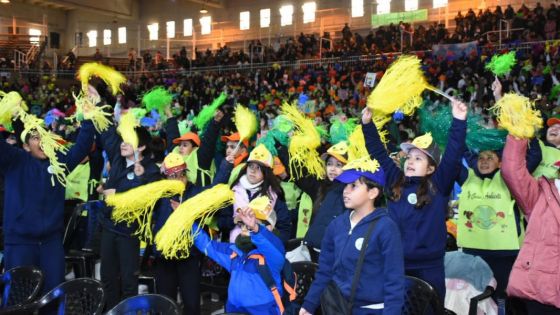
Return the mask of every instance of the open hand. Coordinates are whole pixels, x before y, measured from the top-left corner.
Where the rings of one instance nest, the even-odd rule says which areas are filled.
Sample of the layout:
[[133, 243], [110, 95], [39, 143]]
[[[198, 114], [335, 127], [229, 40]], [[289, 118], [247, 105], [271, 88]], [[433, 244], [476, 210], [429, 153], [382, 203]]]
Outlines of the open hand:
[[238, 210], [238, 218], [246, 225], [248, 229], [252, 231], [256, 231], [257, 228], [258, 230], [258, 226], [256, 218], [254, 212], [251, 208], [247, 207], [243, 208]]

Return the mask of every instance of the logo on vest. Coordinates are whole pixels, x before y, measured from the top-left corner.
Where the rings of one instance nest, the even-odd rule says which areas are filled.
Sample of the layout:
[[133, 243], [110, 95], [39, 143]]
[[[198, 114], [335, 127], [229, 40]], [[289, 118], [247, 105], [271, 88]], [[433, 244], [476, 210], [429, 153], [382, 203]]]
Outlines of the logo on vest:
[[365, 238], [357, 238], [355, 242], [355, 246], [358, 251], [361, 251], [364, 239]]
[[496, 211], [493, 207], [486, 205], [481, 205], [476, 207], [474, 211], [464, 211], [462, 215], [466, 215], [467, 221], [465, 224], [471, 231], [475, 225], [478, 229], [487, 230], [493, 229], [496, 225], [500, 224], [502, 231], [508, 226], [500, 223], [504, 221], [506, 216], [503, 211]]
[[412, 193], [408, 195], [407, 200], [410, 204], [415, 205], [416, 205], [417, 201], [417, 195], [414, 193]]

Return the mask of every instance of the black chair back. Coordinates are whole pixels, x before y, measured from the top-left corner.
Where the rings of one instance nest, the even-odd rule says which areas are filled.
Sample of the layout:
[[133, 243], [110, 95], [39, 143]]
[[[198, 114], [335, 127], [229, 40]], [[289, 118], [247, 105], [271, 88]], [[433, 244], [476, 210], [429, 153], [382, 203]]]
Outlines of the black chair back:
[[108, 312], [105, 315], [157, 315], [179, 315], [180, 313], [179, 308], [174, 301], [165, 296], [156, 294], [146, 294], [144, 295], [140, 295], [128, 298], [121, 302]]
[[2, 290], [2, 300], [0, 304], [0, 308], [4, 309], [21, 305], [28, 304], [34, 301], [42, 289], [43, 281], [43, 275], [41, 271], [35, 267], [29, 266], [20, 266], [9, 270], [2, 274], [0, 281], [0, 286]]
[[404, 315], [422, 315], [432, 309], [432, 313], [428, 314], [442, 315], [445, 314], [444, 308], [440, 301], [437, 293], [431, 285], [420, 279], [410, 276], [406, 276], [405, 285], [405, 298], [402, 313]]
[[302, 305], [305, 297], [312, 283], [315, 278], [315, 274], [318, 268], [318, 265], [312, 262], [296, 262], [292, 264], [292, 268], [296, 275], [297, 279], [296, 292], [297, 296], [294, 302], [297, 304]]
[[94, 315], [101, 314], [104, 304], [104, 293], [102, 283], [96, 280], [88, 278], [80, 278], [68, 281], [59, 285], [52, 290], [35, 303], [34, 309], [41, 309], [52, 303], [58, 303], [58, 311], [66, 315], [85, 315], [92, 314]]

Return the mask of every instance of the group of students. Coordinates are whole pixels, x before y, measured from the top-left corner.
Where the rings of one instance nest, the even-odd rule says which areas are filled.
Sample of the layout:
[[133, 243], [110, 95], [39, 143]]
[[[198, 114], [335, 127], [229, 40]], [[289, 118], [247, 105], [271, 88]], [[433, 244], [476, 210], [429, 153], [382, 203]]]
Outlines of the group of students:
[[[466, 155], [467, 105], [455, 99], [451, 104], [453, 117], [444, 154], [428, 133], [400, 146], [405, 155], [404, 164], [394, 163], [381, 139], [369, 109], [362, 111], [361, 124], [368, 156], [349, 161], [348, 142], [333, 143], [322, 155], [326, 176], [322, 180], [308, 175], [291, 181], [287, 149], [279, 145], [277, 158], [262, 144], [254, 146], [237, 133], [220, 137], [224, 113], [218, 109], [209, 125], [198, 134], [190, 131], [180, 134], [177, 120], [169, 113], [165, 128], [167, 154], [160, 164], [152, 148], [152, 137], [145, 127], [136, 127], [137, 148], [124, 141], [114, 125], [103, 132], [96, 132], [91, 122], [83, 120], [74, 145], [58, 158], [71, 171], [95, 151], [105, 151], [108, 162], [108, 179], [98, 190], [105, 196], [122, 193], [163, 178], [179, 180], [187, 186], [183, 194], [159, 200], [153, 218], [153, 235], [158, 232], [181, 203], [218, 184], [229, 184], [234, 195], [233, 205], [220, 210], [214, 221], [223, 241], [210, 237], [206, 227], [197, 236], [187, 258], [167, 258], [154, 247], [157, 291], [174, 299], [180, 291], [185, 314], [199, 314], [202, 254], [209, 256], [231, 274], [225, 311], [255, 314], [279, 314], [284, 309], [276, 296], [284, 293], [281, 274], [285, 263], [285, 242], [294, 237], [303, 237], [314, 261], [318, 262], [318, 269], [299, 314], [312, 314], [321, 306], [321, 297], [329, 287], [337, 288], [346, 299], [353, 297], [352, 314], [400, 314], [404, 303], [405, 275], [417, 277], [433, 286], [442, 302], [446, 294], [444, 260], [447, 236], [446, 223], [450, 198], [455, 182], [460, 184], [457, 242], [464, 252], [482, 257], [491, 268], [498, 283], [496, 299], [505, 299], [507, 295], [523, 299], [529, 314], [557, 314], [560, 310], [560, 202], [558, 172], [560, 164], [560, 119], [550, 118], [545, 142], [521, 140], [508, 135], [504, 151], [483, 151], [463, 164]], [[0, 171], [5, 183], [4, 232], [4, 262], [6, 270], [21, 265], [39, 266], [45, 275], [45, 291], [64, 281], [65, 268], [62, 244], [65, 188], [52, 179], [52, 170], [42, 149], [40, 136], [30, 131], [22, 140], [21, 149], [0, 138]], [[114, 222], [111, 206], [104, 206], [101, 212], [101, 278], [105, 289], [107, 310], [138, 291], [138, 257], [140, 241], [135, 233], [138, 225]], [[248, 206], [255, 198], [266, 196], [270, 203], [267, 214], [257, 213]], [[263, 279], [261, 272], [264, 263], [276, 285], [277, 295]], [[353, 277], [362, 249], [365, 253], [359, 280], [355, 284]], [[217, 143], [220, 139], [226, 145], [225, 153], [217, 160]]]

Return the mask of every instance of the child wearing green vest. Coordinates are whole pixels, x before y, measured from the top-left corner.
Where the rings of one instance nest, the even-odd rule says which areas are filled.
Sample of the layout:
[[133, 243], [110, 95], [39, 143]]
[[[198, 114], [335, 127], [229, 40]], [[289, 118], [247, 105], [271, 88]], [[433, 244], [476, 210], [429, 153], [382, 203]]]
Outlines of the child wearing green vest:
[[556, 116], [549, 118], [546, 123], [548, 128], [546, 132], [546, 143], [541, 141], [538, 142], [539, 147], [542, 152], [542, 159], [536, 170], [531, 174], [536, 178], [543, 176], [550, 179], [555, 179], [557, 176], [557, 169], [553, 164], [560, 159], [560, 115], [556, 115]]
[[[520, 248], [524, 235], [524, 224], [514, 199], [504, 181], [500, 170], [501, 162], [501, 151], [483, 150], [478, 155], [466, 154], [469, 167], [462, 167], [458, 180], [462, 190], [459, 196], [459, 213], [457, 225], [457, 242], [459, 247], [463, 248], [463, 252], [483, 258], [491, 268], [497, 281], [495, 299], [503, 299], [507, 297], [505, 291], [510, 273]], [[535, 140], [527, 155], [527, 167], [530, 172], [536, 168], [540, 160], [540, 152], [538, 144]]]

